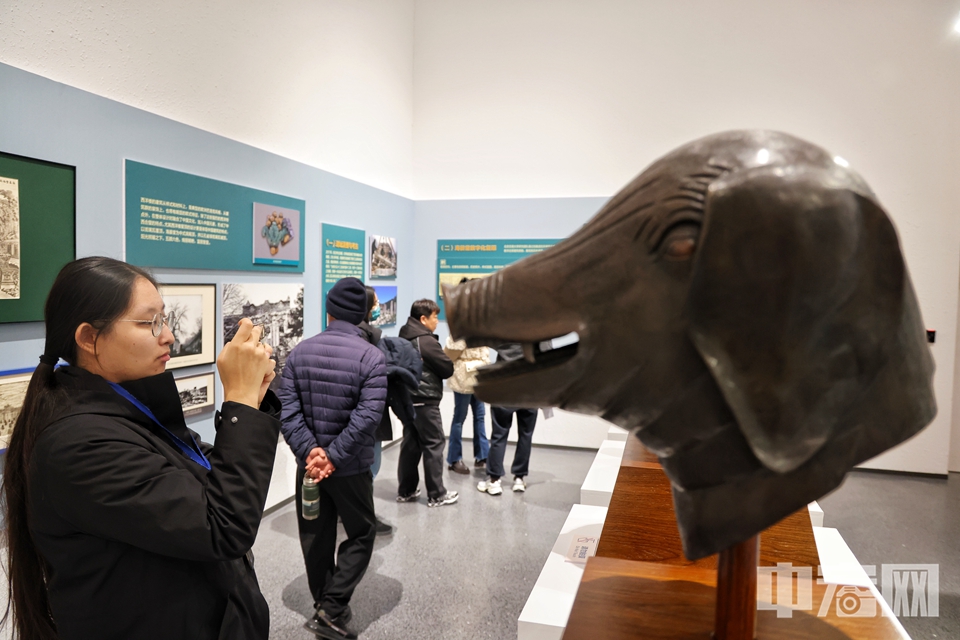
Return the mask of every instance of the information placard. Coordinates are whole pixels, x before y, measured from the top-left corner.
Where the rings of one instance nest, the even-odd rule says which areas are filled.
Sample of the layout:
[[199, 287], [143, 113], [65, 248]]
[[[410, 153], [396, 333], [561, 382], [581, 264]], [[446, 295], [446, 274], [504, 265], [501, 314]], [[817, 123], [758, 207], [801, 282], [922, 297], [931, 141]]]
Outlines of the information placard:
[[[125, 258], [132, 264], [149, 267], [303, 273], [303, 233], [305, 202], [294, 198], [133, 161], [125, 160]], [[255, 211], [264, 220], [255, 219]]]
[[442, 284], [457, 285], [464, 278], [473, 279], [487, 276], [527, 256], [542, 252], [558, 243], [561, 239], [510, 239], [488, 240], [466, 239], [442, 239], [437, 241], [437, 297], [441, 310], [439, 316], [441, 320], [445, 320], [445, 313], [442, 301]]
[[365, 253], [365, 231], [362, 230], [323, 223], [321, 229], [323, 250], [322, 255], [322, 290], [321, 311], [322, 327], [326, 328], [326, 298], [329, 291], [337, 281], [345, 277], [354, 277], [364, 281]]

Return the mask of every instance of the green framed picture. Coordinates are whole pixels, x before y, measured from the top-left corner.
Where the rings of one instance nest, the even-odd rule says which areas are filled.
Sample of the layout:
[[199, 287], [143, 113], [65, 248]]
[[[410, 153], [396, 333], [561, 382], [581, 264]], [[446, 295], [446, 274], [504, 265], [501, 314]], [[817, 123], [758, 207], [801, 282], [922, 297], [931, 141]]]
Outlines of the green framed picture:
[[75, 167], [0, 152], [0, 323], [43, 321], [43, 306], [56, 275], [65, 264], [75, 259], [75, 240], [76, 232]]

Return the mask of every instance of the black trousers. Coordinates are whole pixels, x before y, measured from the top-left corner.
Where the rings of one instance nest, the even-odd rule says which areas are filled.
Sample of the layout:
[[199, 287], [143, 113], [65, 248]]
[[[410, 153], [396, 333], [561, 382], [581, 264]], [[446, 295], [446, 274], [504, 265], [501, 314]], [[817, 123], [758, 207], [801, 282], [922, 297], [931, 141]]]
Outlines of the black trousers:
[[439, 405], [417, 405], [415, 419], [412, 425], [405, 424], [398, 463], [398, 495], [405, 496], [414, 493], [419, 485], [419, 476], [418, 467], [422, 456], [424, 471], [424, 478], [429, 498], [442, 497], [446, 492], [442, 479], [446, 439], [443, 432], [442, 421]]
[[487, 474], [496, 479], [505, 475], [503, 465], [508, 437], [514, 413], [517, 415], [518, 439], [511, 471], [514, 476], [525, 477], [528, 473], [533, 434], [537, 419], [538, 409], [519, 409], [491, 406], [492, 422], [492, 431], [490, 439], [490, 447], [487, 463]]
[[[332, 617], [337, 617], [344, 611], [363, 576], [371, 559], [376, 535], [372, 477], [369, 471], [360, 474], [341, 477], [334, 475], [319, 482], [320, 506], [319, 518], [305, 521], [302, 516], [301, 499], [302, 484], [305, 470], [298, 467], [297, 480], [297, 514], [300, 539], [310, 590], [316, 604]], [[338, 514], [348, 537], [336, 548]]]

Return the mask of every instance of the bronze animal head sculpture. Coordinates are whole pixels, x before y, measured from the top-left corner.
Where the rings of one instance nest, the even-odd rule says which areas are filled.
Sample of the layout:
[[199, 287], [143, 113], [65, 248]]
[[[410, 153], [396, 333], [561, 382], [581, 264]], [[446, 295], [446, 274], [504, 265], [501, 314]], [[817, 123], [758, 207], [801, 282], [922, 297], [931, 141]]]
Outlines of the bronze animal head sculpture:
[[[526, 359], [480, 370], [476, 393], [489, 403], [512, 406], [550, 406], [597, 415], [626, 428], [636, 428], [639, 439], [658, 456], [672, 484], [678, 523], [687, 558], [698, 559], [742, 542], [840, 485], [848, 469], [912, 437], [932, 420], [936, 411], [931, 382], [934, 369], [917, 303], [893, 225], [864, 181], [840, 159], [796, 137], [769, 131], [733, 131], [696, 140], [659, 159], [616, 195], [596, 216], [564, 242], [488, 277], [444, 290], [450, 333], [474, 346], [523, 342]], [[549, 351], [549, 340], [575, 331], [580, 338], [577, 344]]]

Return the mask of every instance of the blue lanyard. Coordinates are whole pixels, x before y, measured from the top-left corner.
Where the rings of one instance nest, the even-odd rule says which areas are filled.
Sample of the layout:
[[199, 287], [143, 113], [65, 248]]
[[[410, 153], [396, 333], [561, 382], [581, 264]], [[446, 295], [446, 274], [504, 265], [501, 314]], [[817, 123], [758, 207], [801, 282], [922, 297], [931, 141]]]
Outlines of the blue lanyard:
[[191, 435], [192, 448], [186, 443], [163, 425], [159, 421], [150, 409], [125, 389], [118, 384], [109, 382], [110, 386], [119, 394], [130, 402], [155, 423], [171, 438], [176, 446], [191, 460], [209, 470], [211, 469], [210, 463], [199, 448]]

